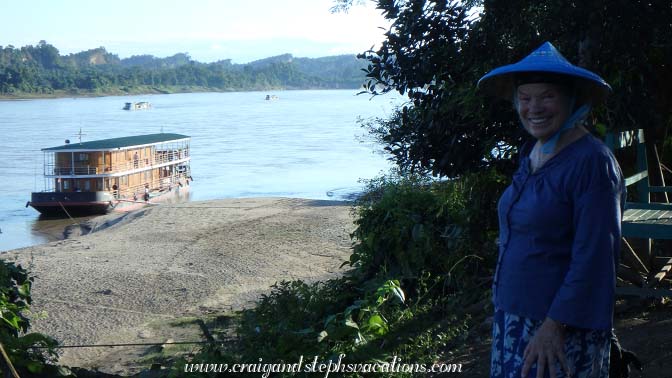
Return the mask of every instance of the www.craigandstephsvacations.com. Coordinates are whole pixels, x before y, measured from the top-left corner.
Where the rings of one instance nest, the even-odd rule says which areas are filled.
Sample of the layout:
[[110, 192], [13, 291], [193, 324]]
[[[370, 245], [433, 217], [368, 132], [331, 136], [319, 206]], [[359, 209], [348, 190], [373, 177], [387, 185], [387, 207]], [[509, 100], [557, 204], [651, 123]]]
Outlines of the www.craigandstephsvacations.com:
[[266, 363], [260, 358], [257, 363], [186, 363], [184, 369], [184, 373], [259, 373], [262, 378], [266, 378], [272, 373], [319, 373], [326, 378], [332, 373], [460, 373], [462, 369], [462, 364], [438, 363], [429, 364], [415, 363], [405, 363], [401, 358], [394, 356], [391, 362], [361, 363], [348, 363], [342, 362], [346, 355], [342, 353], [337, 360], [320, 361], [316, 355], [311, 361], [304, 364], [304, 356], [300, 357], [299, 361], [295, 363]]

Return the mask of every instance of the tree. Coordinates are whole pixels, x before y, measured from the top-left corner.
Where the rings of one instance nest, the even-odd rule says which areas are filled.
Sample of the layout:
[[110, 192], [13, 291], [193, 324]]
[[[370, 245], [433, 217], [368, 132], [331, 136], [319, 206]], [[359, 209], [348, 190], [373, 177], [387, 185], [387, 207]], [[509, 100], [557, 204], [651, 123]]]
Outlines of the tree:
[[[509, 103], [486, 98], [475, 90], [478, 78], [493, 68], [519, 60], [546, 41], [551, 41], [568, 59], [600, 74], [612, 85], [614, 92], [605, 106], [595, 110], [592, 124], [602, 123], [617, 129], [645, 127], [660, 140], [672, 126], [672, 23], [672, 6], [668, 0], [614, 2], [595, 0], [568, 3], [560, 0], [483, 0], [479, 17], [471, 16], [473, 2], [426, 0], [376, 0], [377, 6], [393, 24], [380, 48], [360, 55], [369, 61], [367, 90], [374, 95], [394, 89], [408, 96], [409, 104], [388, 122], [373, 129], [401, 168], [427, 171], [437, 175], [453, 177], [494, 168], [506, 174], [513, 168], [510, 159], [525, 136]], [[347, 6], [350, 0], [337, 0]]]
[[320, 88], [357, 88], [362, 82], [363, 74], [354, 55], [346, 55], [315, 59], [305, 58], [295, 59], [289, 54], [241, 65], [233, 64], [228, 60], [207, 64], [194, 61], [184, 52], [165, 58], [156, 58], [150, 55], [142, 55], [120, 60], [117, 55], [109, 53], [102, 47], [60, 57], [57, 49], [43, 40], [36, 46], [25, 46], [17, 50], [12, 46], [0, 47], [0, 91], [3, 95], [20, 96], [28, 94], [62, 93], [62, 91], [102, 94], [112, 94], [120, 91], [133, 92], [150, 90], [183, 91], [198, 88], [198, 90], [241, 90], [277, 88], [305, 89]]
[[42, 40], [41, 40], [38, 45], [35, 49], [36, 55], [35, 57], [38, 63], [43, 67], [47, 69], [52, 69], [58, 67], [60, 64], [60, 57], [58, 49]]

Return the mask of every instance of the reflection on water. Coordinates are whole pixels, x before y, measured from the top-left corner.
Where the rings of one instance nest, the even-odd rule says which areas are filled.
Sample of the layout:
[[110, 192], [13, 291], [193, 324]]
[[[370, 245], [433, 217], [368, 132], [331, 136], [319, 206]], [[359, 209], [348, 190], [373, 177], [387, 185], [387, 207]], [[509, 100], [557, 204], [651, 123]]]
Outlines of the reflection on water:
[[33, 235], [41, 236], [46, 238], [50, 241], [60, 240], [64, 238], [64, 231], [66, 227], [75, 224], [83, 223], [94, 217], [93, 216], [69, 218], [59, 218], [47, 217], [40, 215], [37, 219], [32, 222], [32, 231]]
[[[69, 219], [48, 219], [37, 216], [33, 218], [22, 221], [4, 222], [0, 225], [0, 244], [3, 250], [8, 250], [25, 247], [32, 245], [51, 242], [52, 241], [63, 239], [64, 228], [74, 223]], [[74, 219], [77, 222], [82, 222], [91, 217]]]

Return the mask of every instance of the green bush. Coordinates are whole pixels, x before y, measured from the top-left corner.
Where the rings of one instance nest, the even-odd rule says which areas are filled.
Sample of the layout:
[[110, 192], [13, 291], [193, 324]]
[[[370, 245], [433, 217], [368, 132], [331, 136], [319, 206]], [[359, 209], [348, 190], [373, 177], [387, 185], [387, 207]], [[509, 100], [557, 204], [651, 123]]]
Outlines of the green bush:
[[495, 173], [447, 181], [436, 181], [421, 177], [383, 177], [370, 181], [367, 193], [358, 201], [356, 209], [356, 229], [352, 236], [355, 243], [349, 263], [366, 279], [382, 275], [401, 279], [405, 289], [415, 289], [428, 278], [442, 277], [445, 284], [457, 290], [472, 282], [467, 281], [489, 277], [496, 253], [495, 241], [497, 232], [496, 205], [497, 194], [501, 189], [505, 181]]
[[[39, 333], [26, 333], [30, 326], [29, 320], [25, 315], [31, 302], [31, 291], [32, 279], [22, 267], [10, 262], [0, 261], [0, 340], [13, 366], [24, 376], [38, 375], [43, 376], [70, 376], [69, 370], [54, 365], [57, 359], [56, 348], [58, 344], [53, 338]], [[1, 365], [6, 366], [5, 360]]]
[[351, 280], [344, 278], [310, 284], [300, 281], [284, 281], [273, 285], [270, 294], [264, 295], [255, 308], [244, 312], [239, 333], [246, 336], [240, 339], [244, 358], [262, 358], [275, 360], [279, 358], [289, 361], [297, 360], [302, 355], [322, 354], [331, 348], [318, 342], [319, 334], [324, 328], [325, 320], [342, 309], [343, 304], [352, 302], [356, 299], [358, 291]]
[[[495, 211], [497, 194], [504, 182], [498, 175], [490, 174], [440, 182], [421, 177], [386, 176], [370, 181], [367, 192], [355, 204], [356, 228], [352, 235], [354, 251], [346, 264], [354, 267], [346, 277], [311, 284], [300, 281], [281, 282], [274, 285], [255, 307], [242, 312], [237, 330], [238, 342], [208, 348], [193, 361], [219, 361], [223, 363], [296, 363], [303, 356], [304, 365], [316, 358], [321, 362], [336, 361], [344, 354], [346, 363], [390, 362], [396, 357], [403, 357], [405, 362], [429, 364], [445, 358], [445, 352], [463, 344], [474, 322], [464, 308], [487, 298], [496, 254], [495, 242], [497, 223]], [[378, 373], [380, 377], [411, 377], [410, 373]], [[310, 374], [281, 373], [273, 376], [315, 376]], [[338, 374], [334, 376], [358, 377], [358, 374]]]

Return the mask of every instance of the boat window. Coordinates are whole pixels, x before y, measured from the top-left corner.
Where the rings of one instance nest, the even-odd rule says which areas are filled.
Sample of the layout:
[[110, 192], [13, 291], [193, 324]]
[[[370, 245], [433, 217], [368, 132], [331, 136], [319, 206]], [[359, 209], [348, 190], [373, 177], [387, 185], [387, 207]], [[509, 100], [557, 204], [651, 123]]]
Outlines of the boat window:
[[66, 190], [70, 189], [70, 180], [65, 179], [67, 180], [63, 180], [63, 189]]
[[87, 153], [79, 153], [78, 158], [79, 161], [88, 161], [89, 159], [89, 154]]
[[90, 180], [86, 180], [85, 182], [84, 180], [84, 190], [86, 191], [90, 191], [91, 189], [91, 182]]

